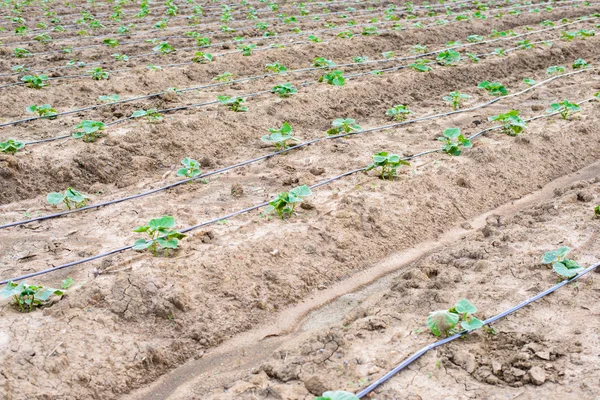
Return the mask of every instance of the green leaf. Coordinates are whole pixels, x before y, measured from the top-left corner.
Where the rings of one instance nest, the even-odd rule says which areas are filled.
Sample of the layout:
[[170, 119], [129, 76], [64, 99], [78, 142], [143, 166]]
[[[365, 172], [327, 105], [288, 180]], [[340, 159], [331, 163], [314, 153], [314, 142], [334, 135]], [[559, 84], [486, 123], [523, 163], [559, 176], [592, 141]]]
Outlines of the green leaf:
[[133, 118], [138, 118], [146, 115], [148, 113], [144, 110], [138, 110], [134, 112], [133, 113], [131, 116]]
[[297, 196], [302, 197], [306, 197], [311, 195], [313, 193], [307, 185], [302, 185], [291, 190], [290, 193], [292, 193]]
[[475, 330], [480, 328], [483, 327], [483, 321], [480, 320], [476, 318], [471, 318], [471, 320], [469, 321], [462, 321], [461, 324], [462, 328], [469, 331]]
[[459, 314], [463, 314], [465, 313], [469, 314], [473, 314], [477, 312], [477, 308], [473, 305], [466, 299], [460, 299], [456, 304], [454, 308]]
[[434, 334], [437, 338], [443, 334], [447, 334], [447, 332], [455, 327], [459, 320], [459, 315], [445, 310], [441, 310], [439, 311], [435, 311], [430, 313], [427, 319], [427, 325]]
[[43, 302], [44, 301], [48, 300], [49, 297], [53, 295], [61, 296], [65, 293], [62, 291], [57, 289], [47, 288], [43, 288], [43, 289], [37, 292], [35, 296], [35, 298]]
[[139, 251], [144, 250], [150, 247], [153, 243], [153, 241], [147, 241], [144, 239], [139, 239], [137, 240], [136, 240], [133, 246], [133, 249]]
[[582, 269], [571, 269], [567, 268], [567, 266], [561, 262], [555, 262], [552, 267], [555, 272], [562, 276], [567, 278], [571, 278], [578, 274], [578, 272]]
[[62, 194], [57, 192], [51, 192], [53, 193], [48, 193], [46, 198], [48, 203], [55, 205], [57, 205], [63, 202], [65, 198], [66, 197]]
[[459, 137], [460, 135], [460, 129], [458, 128], [446, 128], [444, 132], [444, 136], [450, 139], [454, 139]]
[[175, 221], [174, 217], [170, 216], [164, 216], [155, 219], [151, 219], [149, 223], [149, 227], [152, 229], [165, 228], [171, 228], [175, 225]]
[[316, 400], [359, 400], [359, 398], [355, 395], [351, 393], [343, 391], [326, 391], [321, 397], [317, 397]]

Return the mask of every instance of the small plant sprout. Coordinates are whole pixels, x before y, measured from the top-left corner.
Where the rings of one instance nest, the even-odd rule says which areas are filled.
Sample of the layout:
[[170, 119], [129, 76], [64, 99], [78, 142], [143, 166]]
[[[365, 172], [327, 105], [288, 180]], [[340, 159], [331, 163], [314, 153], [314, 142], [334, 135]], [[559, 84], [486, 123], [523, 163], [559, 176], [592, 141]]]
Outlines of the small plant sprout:
[[[200, 164], [197, 160], [192, 159], [186, 156], [180, 163], [184, 166], [178, 170], [176, 175], [180, 177], [193, 178], [199, 175], [201, 175]], [[209, 182], [205, 179], [200, 179], [204, 184]]]
[[41, 286], [27, 285], [26, 283], [22, 282], [18, 284], [11, 281], [10, 280], [0, 292], [0, 299], [11, 298], [14, 300], [14, 306], [18, 308], [21, 312], [31, 312], [35, 307], [43, 305], [52, 295], [61, 296], [65, 293], [61, 290], [50, 288], [45, 288]]
[[149, 123], [158, 123], [162, 121], [163, 117], [161, 113], [155, 108], [150, 108], [152, 109], [144, 110], [138, 110], [133, 113], [132, 112], [131, 118], [135, 118], [146, 117]]
[[576, 60], [575, 60], [571, 67], [574, 69], [583, 69], [589, 67], [589, 63], [585, 60], [580, 58]]
[[115, 102], [119, 100], [119, 96], [116, 94], [112, 94], [110, 95], [102, 95], [98, 97], [98, 100], [104, 102], [108, 103], [112, 103]]
[[14, 48], [13, 51], [13, 55], [17, 58], [24, 58], [32, 55], [32, 54], [29, 50], [21, 48]]
[[529, 86], [532, 86], [536, 84], [536, 81], [533, 79], [528, 78], [524, 78], [523, 81], [525, 83]]
[[166, 54], [167, 54], [177, 51], [174, 47], [170, 45], [166, 42], [161, 42], [161, 43], [155, 46], [152, 50], [157, 53]]
[[423, 45], [419, 44], [415, 45], [414, 45], [411, 50], [412, 53], [423, 53], [427, 52], [427, 47]]
[[411, 110], [405, 105], [400, 104], [394, 106], [386, 111], [386, 115], [392, 117], [393, 120], [398, 121], [404, 121], [410, 114], [414, 114], [415, 113]]
[[58, 205], [64, 203], [70, 211], [73, 208], [77, 209], [87, 206], [87, 202], [90, 198], [87, 196], [70, 187], [63, 193], [55, 192], [48, 193], [46, 197], [48, 203], [54, 205]]
[[248, 111], [248, 107], [244, 106], [243, 104], [245, 100], [240, 97], [234, 97], [225, 95], [217, 96], [219, 102], [229, 108], [229, 110], [236, 112], [244, 112]]
[[437, 139], [445, 144], [442, 148], [442, 152], [452, 156], [459, 156], [462, 152], [461, 148], [468, 148], [472, 147], [472, 143], [465, 137], [461, 133], [459, 128], [447, 128], [441, 137]]
[[101, 67], [97, 67], [90, 70], [88, 70], [87, 73], [90, 74], [93, 80], [104, 80], [109, 78], [109, 73], [105, 71]]
[[571, 249], [569, 247], [563, 246], [554, 251], [550, 251], [545, 253], [542, 259], [542, 264], [546, 265], [551, 264], [554, 271], [561, 276], [569, 279], [575, 276], [584, 269], [575, 261], [565, 258], [565, 256], [569, 253]]
[[600, 205], [599, 205], [594, 208], [594, 215], [596, 218], [600, 218]]
[[252, 50], [257, 47], [256, 46], [255, 44], [246, 44], [238, 47], [238, 48], [242, 53], [243, 56], [249, 56], [252, 54]]
[[213, 55], [209, 53], [205, 53], [198, 51], [192, 59], [192, 62], [199, 63], [203, 63], [201, 64], [212, 62], [213, 60]]
[[299, 91], [290, 83], [285, 83], [283, 84], [279, 84], [273, 87], [271, 91], [273, 93], [277, 94], [279, 97], [284, 98], [290, 97], [292, 95], [297, 93]]
[[275, 73], [282, 73], [287, 71], [287, 68], [277, 62], [271, 64], [267, 64], [264, 69], [268, 72]]
[[384, 59], [390, 59], [394, 57], [394, 55], [393, 51], [385, 51], [387, 52], [382, 52], [382, 55]]
[[519, 116], [519, 110], [511, 110], [510, 112], [489, 117], [488, 120], [491, 121], [497, 121], [501, 123], [503, 131], [507, 134], [511, 136], [516, 136], [524, 130], [527, 126], [526, 122], [522, 120]]
[[564, 73], [566, 70], [567, 69], [563, 66], [552, 66], [548, 68], [547, 67], [546, 74], [550, 76], [555, 76]]
[[[448, 310], [432, 311], [427, 318], [426, 324], [436, 337], [445, 336], [449, 336], [461, 332], [462, 330], [471, 331], [483, 327], [483, 322], [472, 315], [477, 312], [477, 308], [466, 299], [462, 299], [456, 303], [454, 307]], [[460, 321], [460, 327], [457, 325]]]
[[471, 97], [470, 95], [459, 93], [461, 92], [452, 92], [448, 95], [443, 97], [443, 100], [447, 102], [451, 105], [454, 110], [458, 110], [460, 107], [462, 101]]
[[446, 66], [451, 65], [455, 65], [460, 62], [461, 58], [461, 57], [460, 53], [454, 50], [450, 49], [447, 50], [439, 53], [437, 57], [436, 58], [436, 62], [441, 65]]
[[504, 96], [508, 94], [508, 92], [505, 86], [498, 82], [490, 82], [486, 80], [487, 81], [480, 82], [477, 86], [478, 88], [482, 88], [486, 90], [489, 94], [497, 96]]
[[47, 83], [48, 77], [47, 75], [26, 75], [21, 78], [21, 81], [25, 83], [26, 86], [32, 88], [36, 89], [40, 89], [44, 87], [50, 85]]
[[24, 148], [25, 144], [23, 142], [17, 141], [13, 139], [9, 139], [3, 142], [0, 142], [0, 151], [1, 153], [10, 154], [14, 155], [17, 151], [23, 148]]
[[276, 212], [281, 219], [292, 216], [294, 212], [296, 205], [304, 200], [304, 198], [310, 196], [312, 193], [309, 187], [304, 185], [292, 189], [288, 192], [280, 192], [275, 199], [269, 202], [269, 204], [265, 210], [265, 214]]
[[330, 60], [323, 57], [316, 57], [313, 61], [313, 65], [314, 67], [327, 69], [336, 67], [336, 63]]
[[343, 391], [327, 391], [322, 394], [322, 396], [316, 397], [315, 400], [359, 400], [359, 398], [355, 395], [351, 393]]
[[568, 119], [572, 114], [576, 113], [581, 111], [581, 107], [578, 104], [572, 103], [565, 99], [564, 101], [552, 103], [549, 109], [546, 110], [546, 113], [550, 114], [555, 113], [559, 113], [564, 120]]
[[335, 70], [321, 76], [318, 81], [321, 82], [325, 82], [328, 84], [336, 86], [344, 86], [345, 83], [345, 79], [343, 75], [343, 71], [339, 70]]
[[69, 288], [75, 283], [73, 279], [71, 277], [67, 277], [67, 279], [62, 280], [61, 288], [64, 290], [68, 289]]
[[367, 166], [366, 171], [376, 168], [381, 168], [381, 172], [380, 175], [381, 179], [385, 179], [392, 180], [397, 174], [397, 170], [401, 165], [405, 165], [409, 166], [411, 164], [406, 161], [401, 159], [399, 155], [395, 154], [391, 154], [385, 151], [372, 155], [373, 162]]
[[299, 140], [292, 136], [292, 128], [288, 122], [284, 122], [281, 128], [277, 129], [275, 128], [269, 128], [270, 134], [262, 136], [261, 140], [265, 143], [271, 144], [275, 146], [277, 150], [281, 151], [287, 149], [289, 146], [289, 141], [299, 142]]
[[175, 221], [174, 217], [165, 215], [159, 218], [151, 219], [148, 224], [149, 225], [140, 226], [132, 231], [140, 233], [146, 232], [150, 239], [140, 239], [136, 240], [133, 246], [134, 250], [142, 251], [150, 248], [156, 257], [158, 249], [165, 249], [165, 256], [168, 256], [168, 249], [177, 249], [179, 240], [183, 239], [186, 235], [172, 229], [175, 225]]
[[352, 62], [355, 63], [362, 63], [368, 60], [368, 57], [366, 56], [356, 56], [352, 58]]
[[409, 64], [408, 66], [412, 69], [419, 72], [427, 72], [433, 70], [431, 69], [433, 68], [428, 65], [432, 61], [423, 59], [418, 59], [420, 60], [417, 60], [413, 63]]
[[101, 134], [100, 131], [104, 130], [106, 126], [103, 122], [90, 120], [85, 120], [74, 127], [75, 131], [71, 136], [76, 139], [81, 139], [85, 142], [93, 142], [102, 135]]
[[50, 105], [48, 104], [45, 104], [41, 105], [32, 105], [26, 108], [26, 111], [30, 113], [36, 113], [41, 117], [45, 118], [52, 119], [56, 118], [57, 114], [56, 110]]
[[104, 44], [109, 47], [113, 48], [118, 46], [119, 45], [119, 41], [118, 39], [114, 39], [108, 38], [103, 40], [103, 44]]
[[229, 72], [225, 72], [221, 74], [214, 78], [213, 79], [214, 81], [223, 82], [228, 82], [232, 80], [233, 78], [233, 74]]
[[350, 118], [337, 118], [332, 123], [332, 128], [326, 131], [326, 135], [335, 135], [343, 133], [349, 133], [355, 131], [360, 131], [361, 127], [357, 124], [355, 120]]

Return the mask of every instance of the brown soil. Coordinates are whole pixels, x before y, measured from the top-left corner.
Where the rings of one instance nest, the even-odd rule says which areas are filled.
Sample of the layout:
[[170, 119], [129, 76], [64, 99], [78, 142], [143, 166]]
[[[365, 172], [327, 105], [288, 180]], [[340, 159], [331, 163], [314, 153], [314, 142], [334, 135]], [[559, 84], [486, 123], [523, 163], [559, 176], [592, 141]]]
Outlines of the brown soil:
[[[543, 252], [565, 244], [576, 249], [575, 256], [583, 265], [598, 260], [598, 221], [590, 217], [600, 200], [599, 168], [600, 145], [598, 102], [588, 102], [569, 121], [553, 117], [536, 120], [516, 139], [496, 132], [486, 134], [458, 158], [435, 153], [417, 159], [395, 181], [381, 181], [374, 172], [352, 175], [319, 188], [291, 220], [264, 218], [256, 211], [193, 232], [169, 258], [126, 252], [26, 281], [56, 287], [69, 276], [77, 282], [62, 299], [26, 315], [5, 302], [0, 305], [0, 399], [91, 398], [168, 398], [309, 398], [321, 388], [356, 390], [433, 338], [427, 333], [415, 334], [430, 310], [446, 307], [463, 296], [472, 300], [487, 317], [553, 284], [557, 277], [538, 261]], [[175, 182], [179, 161], [187, 156], [200, 160], [205, 172], [271, 152], [258, 138], [287, 120], [302, 141], [321, 137], [334, 118], [354, 117], [363, 129], [388, 124], [385, 111], [395, 104], [407, 104], [418, 117], [450, 110], [441, 97], [455, 90], [472, 95], [465, 105], [477, 105], [492, 98], [475, 86], [483, 80], [500, 81], [513, 93], [526, 88], [522, 78], [545, 79], [549, 65], [570, 65], [579, 57], [596, 66], [599, 37], [563, 42], [557, 29], [531, 36], [530, 41], [552, 40], [555, 44], [451, 67], [437, 67], [425, 74], [408, 69], [349, 80], [342, 89], [322, 84], [303, 87], [288, 100], [263, 95], [248, 100], [248, 113], [233, 113], [218, 104], [169, 113], [159, 125], [137, 120], [107, 128], [106, 135], [95, 143], [64, 140], [29, 146], [15, 155], [0, 155], [0, 224], [58, 211], [44, 201], [46, 193], [73, 187], [92, 196], [92, 204], [123, 197]], [[388, 130], [324, 142], [211, 177], [209, 184], [187, 184], [151, 196], [62, 218], [0, 230], [0, 271], [2, 279], [37, 271], [130, 244], [140, 236], [131, 230], [159, 215], [173, 215], [181, 229], [270, 199], [277, 193], [297, 185], [315, 183], [369, 163], [373, 154], [384, 149], [404, 156], [439, 147], [436, 137], [453, 125], [469, 135], [491, 125], [486, 117], [517, 108], [525, 118], [541, 114], [555, 100], [583, 101], [600, 89], [597, 70], [558, 79], [521, 96], [504, 99], [489, 107]], [[381, 398], [399, 398], [409, 393], [426, 398], [503, 398], [507, 394], [552, 399], [589, 398], [598, 391], [598, 283], [591, 276], [497, 324], [497, 336], [476, 333], [427, 355], [381, 389]], [[55, 82], [43, 90], [15, 87], [2, 89], [1, 122], [23, 118], [26, 105], [50, 103], [60, 112], [96, 103], [99, 95], [117, 93], [123, 98], [206, 83], [226, 69], [239, 77], [261, 74], [265, 64], [277, 61], [291, 69], [306, 67], [319, 55], [343, 64], [358, 55], [379, 59], [383, 50], [407, 57], [416, 42], [438, 50], [451, 40], [466, 40], [467, 35], [514, 29], [518, 34], [546, 19], [557, 21], [600, 11], [598, 5], [430, 27], [257, 52], [248, 58], [237, 54], [217, 58], [214, 63], [146, 72], [147, 61], [132, 64], [136, 69], [97, 83], [88, 78]], [[82, 119], [115, 120], [142, 108], [165, 108], [213, 100], [218, 94], [241, 95], [271, 88], [276, 83], [316, 80], [319, 71], [264, 79], [102, 108], [94, 111], [0, 128], [0, 139], [34, 140], [65, 134]], [[560, 181], [554, 197], [546, 195], [478, 228], [477, 216], [519, 200], [558, 179], [586, 168], [576, 183]], [[413, 254], [414, 262], [377, 267], [412, 249], [426, 249], [432, 254]], [[516, 39], [476, 47], [476, 53], [515, 45]], [[112, 51], [83, 51], [82, 60], [108, 59]], [[539, 388], [531, 383], [532, 367], [544, 371], [545, 381]], [[62, 65], [65, 60], [35, 59], [36, 69]], [[372, 289], [357, 293], [358, 288], [396, 270]], [[592, 29], [595, 21], [582, 21], [568, 30]], [[372, 65], [343, 69], [358, 73], [379, 67]], [[11, 58], [0, 63], [3, 73], [18, 60]], [[169, 62], [188, 61], [191, 53], [169, 58]], [[302, 31], [316, 30], [316, 24], [301, 22]]]

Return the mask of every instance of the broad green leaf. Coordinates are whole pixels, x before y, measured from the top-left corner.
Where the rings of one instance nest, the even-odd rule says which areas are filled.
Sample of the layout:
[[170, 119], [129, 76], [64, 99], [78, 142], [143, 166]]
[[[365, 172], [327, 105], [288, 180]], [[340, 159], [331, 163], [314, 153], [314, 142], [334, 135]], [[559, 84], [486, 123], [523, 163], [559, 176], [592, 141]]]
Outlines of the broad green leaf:
[[359, 400], [359, 398], [355, 395], [351, 393], [343, 391], [330, 391], [323, 393], [322, 397], [317, 397], [316, 400]]
[[471, 320], [469, 321], [462, 321], [461, 324], [462, 328], [467, 330], [470, 331], [478, 329], [482, 327], [483, 327], [483, 321], [480, 320], [476, 318], [471, 318]]
[[459, 315], [445, 310], [441, 310], [439, 311], [435, 311], [430, 313], [427, 319], [427, 325], [434, 334], [434, 335], [438, 337], [446, 333], [450, 330], [455, 327], [459, 320]]
[[66, 197], [62, 194], [57, 192], [51, 192], [53, 193], [48, 193], [46, 199], [47, 197], [47, 202], [54, 205], [58, 205], [58, 204], [62, 203], [65, 198]]
[[155, 219], [151, 219], [149, 223], [149, 227], [152, 229], [165, 228], [171, 228], [175, 225], [175, 221], [174, 217], [170, 216], [164, 216]]
[[144, 250], [150, 247], [153, 243], [153, 241], [147, 241], [144, 239], [139, 239], [137, 240], [136, 240], [133, 246], [133, 249], [136, 250]]
[[477, 308], [473, 305], [466, 299], [461, 299], [456, 303], [455, 307], [454, 307], [457, 312], [461, 314], [467, 313], [468, 314], [473, 314], [477, 312]]
[[570, 269], [564, 264], [560, 262], [555, 262], [553, 265], [553, 270], [560, 275], [564, 277], [571, 278], [578, 274], [579, 270], [581, 269]]
[[313, 193], [307, 185], [302, 185], [291, 190], [290, 193], [292, 193], [297, 196], [302, 197], [306, 197], [311, 195]]

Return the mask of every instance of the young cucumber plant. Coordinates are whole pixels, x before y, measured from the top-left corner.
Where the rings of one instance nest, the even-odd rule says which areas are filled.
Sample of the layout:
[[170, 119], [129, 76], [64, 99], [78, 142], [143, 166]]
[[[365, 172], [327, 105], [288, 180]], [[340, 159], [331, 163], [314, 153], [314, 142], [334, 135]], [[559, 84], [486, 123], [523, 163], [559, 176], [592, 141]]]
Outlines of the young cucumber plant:
[[278, 129], [274, 128], [269, 128], [270, 134], [262, 136], [261, 139], [263, 142], [274, 145], [277, 150], [286, 150], [289, 146], [289, 141], [293, 141], [298, 142], [299, 140], [292, 136], [292, 128], [288, 122], [284, 122], [281, 128]]
[[10, 280], [0, 292], [0, 298], [4, 299], [12, 297], [15, 306], [22, 312], [29, 312], [33, 311], [34, 307], [43, 305], [52, 295], [61, 296], [65, 293], [61, 290], [50, 288], [45, 288], [41, 286], [27, 285], [24, 281], [18, 284], [11, 281]]
[[101, 131], [103, 131], [106, 126], [103, 122], [90, 120], [84, 120], [79, 124], [74, 127], [75, 131], [71, 136], [76, 139], [81, 139], [85, 142], [92, 142], [101, 136]]
[[244, 106], [243, 104], [245, 100], [240, 97], [233, 97], [225, 95], [217, 96], [219, 102], [224, 105], [228, 107], [231, 111], [238, 112], [244, 112], [248, 111], [248, 107]]
[[[454, 307], [447, 310], [434, 311], [430, 313], [426, 321], [427, 325], [431, 331], [436, 337], [445, 336], [449, 336], [460, 332], [463, 330], [471, 331], [483, 327], [483, 322], [472, 315], [477, 312], [477, 308], [466, 299], [462, 299], [456, 303]], [[460, 326], [457, 325], [460, 321]]]
[[292, 95], [297, 93], [299, 91], [290, 83], [286, 83], [282, 84], [278, 84], [272, 88], [271, 92], [277, 94], [279, 97], [284, 98], [290, 97]]
[[273, 212], [277, 213], [280, 218], [290, 217], [293, 215], [296, 205], [304, 200], [304, 198], [309, 196], [313, 193], [308, 186], [304, 185], [292, 189], [288, 192], [280, 192], [275, 199], [269, 202], [269, 204], [265, 210], [265, 214], [273, 213]]
[[138, 110], [133, 113], [132, 112], [131, 118], [135, 118], [146, 117], [149, 123], [157, 123], [162, 121], [163, 117], [161, 113], [155, 108], [150, 108], [152, 109], [144, 110]]
[[419, 72], [427, 72], [433, 70], [431, 69], [433, 68], [428, 65], [432, 62], [430, 60], [420, 59], [418, 60], [417, 60], [413, 63], [409, 64], [408, 66], [412, 69]]
[[578, 104], [572, 103], [565, 99], [564, 101], [552, 103], [549, 109], [546, 110], [547, 113], [550, 114], [558, 112], [561, 116], [565, 120], [573, 114], [581, 111], [581, 107]]
[[439, 53], [437, 57], [436, 58], [436, 62], [441, 65], [446, 66], [451, 65], [455, 65], [459, 63], [461, 59], [461, 57], [460, 53], [454, 50], [450, 49], [447, 50]]
[[551, 66], [546, 70], [546, 74], [550, 76], [555, 76], [564, 73], [566, 70], [567, 69], [563, 66]]
[[392, 180], [397, 174], [397, 169], [402, 165], [410, 166], [410, 163], [406, 161], [401, 159], [399, 155], [395, 154], [391, 154], [385, 151], [377, 153], [372, 156], [373, 160], [371, 164], [367, 166], [366, 171], [371, 170], [375, 168], [381, 168], [381, 172], [380, 175], [381, 179], [387, 179]]
[[12, 139], [8, 139], [8, 140], [4, 142], [0, 142], [0, 152], [2, 153], [9, 154], [13, 154], [13, 155], [19, 150], [23, 148], [24, 148], [25, 144], [22, 142]]
[[161, 249], [165, 249], [165, 256], [168, 256], [168, 249], [176, 249], [180, 240], [187, 236], [179, 232], [171, 229], [175, 226], [175, 219], [170, 216], [163, 216], [159, 218], [151, 219], [147, 225], [137, 227], [134, 231], [140, 233], [145, 232], [150, 237], [148, 240], [144, 239], [140, 239], [136, 240], [133, 246], [134, 250], [142, 251], [147, 249], [151, 249], [154, 255], [157, 256], [157, 250]]
[[[197, 160], [186, 157], [180, 163], [184, 166], [178, 170], [176, 175], [181, 177], [192, 178], [197, 177], [195, 176], [201, 175], [200, 164]], [[208, 183], [208, 180], [204, 179], [199, 180], [204, 183]]]
[[57, 113], [55, 109], [49, 104], [44, 104], [42, 105], [32, 105], [26, 108], [26, 111], [30, 113], [36, 113], [41, 117], [51, 119], [55, 119], [57, 115]]
[[444, 132], [442, 137], [438, 137], [438, 140], [443, 142], [442, 152], [452, 156], [459, 156], [462, 152], [461, 148], [468, 148], [472, 147], [472, 143], [465, 137], [461, 133], [459, 128], [447, 128]]
[[563, 246], [554, 251], [550, 251], [545, 253], [542, 259], [542, 264], [546, 265], [551, 264], [554, 271], [561, 276], [569, 279], [575, 276], [584, 269], [575, 261], [565, 258], [565, 256], [569, 253], [571, 249], [569, 247]]
[[21, 78], [21, 79], [25, 84], [28, 87], [36, 89], [40, 89], [44, 87], [50, 85], [47, 83], [48, 77], [47, 75], [26, 75]]
[[343, 71], [339, 70], [336, 70], [329, 72], [321, 76], [318, 81], [321, 82], [325, 82], [332, 85], [337, 86], [344, 86], [345, 82], [345, 79], [343, 75]]
[[203, 63], [201, 64], [212, 62], [213, 60], [213, 55], [209, 53], [206, 53], [198, 51], [192, 59], [192, 62], [199, 63]]
[[353, 131], [358, 131], [362, 128], [357, 124], [355, 120], [350, 118], [337, 118], [332, 123], [332, 128], [326, 131], [326, 135], [335, 135], [343, 133], [349, 133]]
[[47, 202], [53, 205], [58, 205], [64, 203], [67, 207], [70, 210], [74, 208], [78, 209], [87, 206], [87, 201], [91, 198], [80, 192], [70, 187], [63, 193], [53, 192], [47, 194]]
[[386, 111], [386, 115], [392, 117], [393, 120], [398, 121], [404, 121], [410, 114], [414, 114], [415, 113], [411, 110], [405, 105], [400, 104], [394, 106]]
[[499, 96], [504, 96], [508, 94], [508, 92], [505, 86], [498, 82], [490, 82], [486, 80], [487, 81], [480, 82], [477, 86], [478, 88], [482, 88], [486, 90], [489, 94]]
[[451, 104], [454, 110], [458, 110], [460, 107], [462, 100], [467, 99], [471, 97], [470, 95], [459, 93], [461, 92], [453, 91], [455, 92], [450, 92], [449, 95], [443, 97], [443, 100]]
[[271, 64], [267, 64], [264, 69], [268, 72], [275, 73], [282, 73], [287, 71], [287, 68], [277, 62]]
[[519, 116], [519, 110], [511, 110], [510, 112], [489, 117], [488, 120], [491, 121], [497, 121], [503, 124], [502, 125], [503, 131], [507, 134], [511, 136], [516, 136], [524, 130], [527, 125]]
[[90, 70], [88, 70], [87, 73], [90, 74], [93, 80], [105, 80], [109, 78], [109, 73], [105, 71], [101, 67], [97, 67]]
[[359, 398], [355, 395], [349, 392], [341, 391], [326, 391], [328, 392], [324, 392], [321, 396], [315, 398], [315, 400], [359, 400]]

